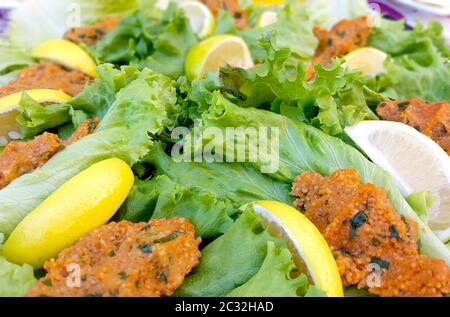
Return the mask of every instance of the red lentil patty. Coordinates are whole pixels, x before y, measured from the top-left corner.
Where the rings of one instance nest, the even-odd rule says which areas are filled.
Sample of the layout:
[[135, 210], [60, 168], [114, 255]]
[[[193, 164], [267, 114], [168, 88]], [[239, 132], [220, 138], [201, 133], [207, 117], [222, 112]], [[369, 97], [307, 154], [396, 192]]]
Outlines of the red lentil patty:
[[[372, 184], [361, 184], [357, 172], [353, 170], [339, 170], [328, 177], [324, 177], [314, 172], [307, 172], [297, 177], [293, 185], [292, 194], [298, 198], [294, 204], [316, 225], [327, 241], [336, 260], [344, 286], [356, 285], [360, 288], [368, 288], [370, 293], [382, 296], [441, 296], [450, 293], [450, 268], [442, 261], [419, 254], [418, 239], [418, 227], [417, 223], [398, 214], [391, 205], [385, 190]], [[373, 282], [373, 269], [379, 267], [379, 284]]]
[[313, 61], [314, 64], [328, 65], [332, 60], [334, 58], [338, 57], [342, 58], [347, 54], [355, 50], [366, 46], [372, 31], [372, 27], [371, 27], [367, 17], [362, 16], [352, 20], [348, 20], [344, 19], [339, 22], [329, 31], [316, 27], [314, 29], [314, 35], [318, 38], [319, 42]]
[[91, 26], [83, 27], [72, 28], [67, 31], [64, 36], [64, 39], [68, 40], [76, 44], [80, 44], [82, 43], [90, 46], [94, 45], [106, 35], [106, 34], [114, 29], [120, 21], [120, 17], [112, 17], [101, 21]]
[[377, 108], [377, 114], [384, 120], [400, 122], [411, 126], [432, 139], [441, 146], [448, 155], [450, 155], [450, 103], [446, 101], [426, 103], [418, 99], [414, 98], [406, 101], [390, 101], [381, 103]]
[[[333, 59], [338, 57], [341, 58], [355, 50], [366, 46], [372, 31], [372, 27], [371, 27], [367, 17], [362, 16], [352, 20], [342, 20], [333, 26], [330, 31], [317, 27], [314, 28], [314, 35], [319, 41], [319, 43], [313, 58], [313, 65], [319, 64], [325, 66], [329, 66]], [[313, 66], [308, 66], [306, 69], [306, 80], [309, 80], [313, 78], [315, 74], [315, 70]]]
[[62, 140], [55, 134], [46, 132], [30, 141], [23, 142], [15, 141], [8, 144], [0, 155], [0, 189], [5, 187], [18, 177], [32, 172], [43, 165], [66, 146], [76, 142], [82, 138], [92, 133], [100, 121], [96, 119], [92, 121], [85, 120], [72, 135], [70, 139], [66, 141]]
[[[154, 219], [147, 223], [132, 223], [125, 221], [117, 223], [110, 223], [94, 230], [83, 237], [74, 245], [62, 251], [57, 258], [47, 262], [44, 266], [48, 273], [28, 292], [27, 296], [64, 296], [75, 297], [88, 296], [151, 297], [170, 296], [183, 282], [185, 277], [194, 267], [198, 265], [201, 254], [199, 250], [200, 238], [195, 238], [195, 230], [193, 225], [183, 218], [171, 218], [169, 219]], [[67, 281], [69, 276], [68, 267], [75, 264], [80, 266], [80, 285], [69, 287]]]
[[7, 85], [0, 87], [0, 98], [19, 92], [32, 89], [50, 89], [61, 90], [70, 95], [74, 96], [78, 94], [82, 91], [86, 84], [92, 81], [91, 77], [77, 70], [71, 70], [67, 69], [62, 66], [52, 63], [42, 62], [42, 63], [25, 68], [21, 71], [16, 80], [9, 82]]

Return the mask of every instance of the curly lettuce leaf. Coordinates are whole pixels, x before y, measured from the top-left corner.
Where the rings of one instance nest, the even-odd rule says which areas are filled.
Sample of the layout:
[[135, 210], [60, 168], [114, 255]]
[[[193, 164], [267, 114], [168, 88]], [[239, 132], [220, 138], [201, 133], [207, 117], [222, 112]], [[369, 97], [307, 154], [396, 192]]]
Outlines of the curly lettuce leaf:
[[138, 180], [134, 186], [127, 200], [118, 212], [117, 220], [126, 220], [134, 222], [147, 221], [151, 218], [161, 218], [182, 217], [189, 220], [195, 226], [197, 236], [204, 238], [221, 236], [233, 223], [231, 216], [237, 212], [229, 200], [220, 200], [213, 194], [200, 187], [192, 188], [187, 188], [177, 184], [165, 175], [154, 178], [149, 181], [144, 181]]
[[318, 42], [317, 38], [314, 36], [310, 19], [303, 5], [297, 1], [287, 1], [283, 8], [275, 8], [279, 20], [275, 23], [262, 28], [253, 28], [236, 31], [237, 35], [243, 38], [246, 42], [256, 63], [264, 62], [265, 53], [264, 49], [258, 44], [259, 39], [267, 32], [276, 32], [278, 35], [276, 40], [273, 44], [276, 49], [290, 49], [294, 57], [301, 60], [307, 60], [311, 59], [315, 52]]
[[185, 114], [184, 120], [188, 121], [189, 119], [192, 121], [201, 118], [201, 114], [208, 109], [212, 101], [213, 95], [213, 91], [223, 88], [223, 85], [216, 72], [208, 72], [204, 78], [200, 80], [196, 80], [189, 82], [185, 76], [178, 79], [178, 91], [180, 96], [179, 101]]
[[148, 135], [150, 133], [155, 134], [164, 129], [164, 124], [168, 118], [168, 110], [175, 106], [176, 100], [175, 88], [167, 85], [172, 82], [166, 77], [148, 69], [144, 69], [137, 78], [117, 93], [114, 101], [95, 132], [79, 141], [71, 145], [56, 155], [41, 168], [30, 174], [22, 176], [0, 191], [0, 233], [9, 234], [23, 218], [59, 187], [69, 179], [96, 162], [113, 157], [121, 158], [131, 166], [141, 159], [148, 151], [152, 143]]
[[395, 57], [402, 55], [414, 53], [415, 51], [420, 50], [420, 45], [422, 41], [430, 40], [433, 46], [435, 46], [443, 57], [450, 57], [450, 49], [443, 34], [443, 26], [437, 21], [431, 20], [426, 28], [419, 20], [414, 29], [408, 30], [405, 28], [404, 21], [394, 21], [386, 19], [382, 19], [381, 24], [373, 29], [367, 46], [375, 47]]
[[414, 30], [405, 30], [402, 22], [395, 22], [383, 20], [381, 26], [373, 31], [368, 45], [378, 48], [388, 53], [392, 58], [387, 61], [385, 65], [387, 73], [379, 77], [376, 84], [376, 89], [386, 97], [403, 100], [413, 98], [418, 98], [424, 101], [438, 101], [450, 99], [450, 92], [448, 85], [450, 78], [450, 65], [448, 61], [450, 56], [450, 49], [442, 33], [443, 28], [438, 22], [432, 21], [426, 29], [420, 22]]
[[[328, 135], [310, 125], [267, 111], [240, 107], [232, 103], [222, 96], [219, 92], [215, 92], [215, 97], [210, 110], [203, 115], [203, 129], [214, 127], [219, 129], [224, 133], [225, 129], [231, 127], [278, 128], [280, 132], [278, 141], [280, 150], [278, 159], [279, 165], [278, 170], [267, 175], [284, 182], [290, 184], [298, 174], [308, 171], [315, 171], [323, 175], [329, 175], [338, 169], [356, 169], [363, 183], [371, 183], [384, 189], [392, 205], [399, 213], [416, 221], [420, 226], [421, 251], [432, 257], [440, 258], [450, 264], [450, 253], [429, 228], [420, 219], [408, 204], [392, 180], [391, 176], [364, 157], [358, 150], [337, 138]], [[260, 171], [266, 163], [259, 158], [257, 162], [251, 164]], [[226, 138], [222, 140], [216, 140], [216, 146], [224, 146], [225, 142], [232, 142]]]
[[284, 246], [284, 242], [278, 239], [271, 237], [263, 228], [260, 220], [252, 211], [246, 210], [227, 231], [224, 235], [215, 240], [202, 250], [202, 258], [200, 263], [194, 270], [185, 280], [182, 286], [175, 292], [175, 296], [191, 296], [195, 297], [214, 296], [225, 296], [235, 289], [250, 280], [261, 268], [267, 255], [267, 245], [268, 241], [273, 241], [277, 247]]
[[185, 187], [189, 188], [200, 187], [207, 191], [212, 193], [221, 200], [230, 200], [235, 208], [239, 208], [244, 204], [260, 200], [275, 200], [291, 204], [292, 200], [289, 194], [290, 190], [290, 185], [273, 179], [262, 174], [257, 170], [245, 164], [237, 163], [223, 163], [219, 162], [215, 163], [176, 162], [167, 154], [166, 154], [161, 146], [155, 145], [144, 159], [145, 162], [155, 165], [155, 176], [166, 175], [175, 182]]
[[267, 255], [258, 272], [249, 280], [244, 284], [236, 288], [226, 295], [230, 297], [291, 297], [304, 296], [308, 290], [308, 280], [305, 274], [301, 274], [294, 278], [290, 277], [291, 272], [297, 270], [293, 262], [291, 252], [285, 247], [276, 247], [272, 241], [267, 242]]
[[70, 105], [66, 104], [53, 104], [44, 106], [34, 100], [27, 93], [23, 93], [19, 106], [20, 115], [16, 119], [21, 127], [21, 134], [23, 138], [29, 138], [37, 135], [44, 131], [54, 127], [62, 125], [71, 120], [70, 111]]
[[70, 122], [75, 129], [84, 119], [97, 117], [102, 119], [109, 108], [113, 103], [119, 91], [137, 78], [139, 71], [136, 67], [125, 66], [120, 69], [116, 69], [110, 64], [106, 64], [96, 67], [100, 77], [93, 83], [85, 87], [82, 92], [72, 99], [67, 103], [50, 105], [41, 105], [24, 94], [19, 104], [19, 115], [16, 119], [21, 126], [21, 133], [25, 138], [29, 138], [49, 129], [54, 128], [69, 122]]
[[139, 13], [123, 17], [116, 28], [108, 34], [91, 49], [93, 54], [99, 63], [113, 63], [117, 65], [137, 65], [142, 68], [148, 67], [153, 69], [172, 78], [177, 78], [184, 74], [185, 57], [189, 49], [195, 45], [198, 40], [182, 10], [172, 3], [169, 6], [160, 20], [155, 22], [149, 19], [147, 15]]
[[250, 70], [236, 69], [228, 67], [222, 68], [221, 75], [225, 91], [237, 98], [238, 105], [245, 107], [258, 107], [265, 108], [313, 125], [331, 135], [338, 136], [343, 134], [344, 127], [365, 120], [377, 120], [376, 116], [369, 107], [366, 100], [366, 94], [369, 89], [365, 86], [366, 80], [360, 73], [344, 70], [338, 61], [327, 68], [320, 65], [316, 66], [316, 78], [312, 81], [307, 81], [304, 65], [293, 57], [291, 49], [277, 49], [275, 43], [278, 38], [278, 34], [265, 33], [260, 42], [266, 53], [266, 59], [261, 66]]
[[436, 48], [431, 45], [431, 40], [426, 40], [416, 47], [422, 47], [424, 51], [416, 53], [421, 54], [420, 59], [412, 55], [403, 55], [387, 62], [385, 66], [387, 70], [387, 74], [380, 77], [377, 89], [385, 96], [394, 99], [401, 100], [405, 100], [413, 98], [418, 98], [426, 102], [450, 100], [450, 92], [448, 84], [450, 81], [450, 65], [447, 59], [443, 58], [438, 52]]

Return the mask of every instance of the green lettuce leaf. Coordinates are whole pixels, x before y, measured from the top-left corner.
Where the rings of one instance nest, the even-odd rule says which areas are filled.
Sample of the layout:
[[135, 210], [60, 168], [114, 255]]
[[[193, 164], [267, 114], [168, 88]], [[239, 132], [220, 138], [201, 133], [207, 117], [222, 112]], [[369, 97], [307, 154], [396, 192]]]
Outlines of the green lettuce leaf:
[[261, 266], [260, 270], [249, 280], [244, 284], [236, 288], [226, 295], [230, 297], [291, 297], [304, 296], [308, 289], [308, 280], [305, 274], [301, 274], [294, 278], [290, 278], [291, 272], [297, 270], [293, 262], [291, 252], [285, 247], [276, 247], [274, 243], [270, 241], [267, 244], [267, 254], [265, 259]]
[[41, 168], [30, 174], [22, 176], [0, 191], [0, 232], [9, 235], [19, 222], [53, 192], [69, 179], [96, 162], [113, 157], [123, 159], [131, 166], [141, 159], [148, 151], [152, 143], [148, 134], [155, 134], [162, 130], [168, 119], [168, 109], [173, 108], [176, 101], [175, 88], [167, 85], [171, 82], [167, 77], [156, 73], [146, 68], [128, 85], [117, 93], [116, 97], [95, 133], [73, 144], [57, 154]]
[[16, 119], [21, 127], [21, 134], [23, 138], [29, 138], [37, 135], [51, 128], [62, 125], [71, 120], [70, 111], [70, 105], [66, 104], [53, 104], [45, 106], [38, 103], [27, 94], [23, 92], [19, 107], [20, 114]]
[[421, 42], [430, 40], [433, 46], [435, 46], [443, 57], [450, 57], [450, 47], [447, 45], [445, 37], [443, 35], [443, 26], [437, 21], [431, 20], [427, 28], [419, 21], [413, 30], [409, 30], [405, 29], [404, 21], [394, 21], [382, 18], [380, 26], [374, 27], [367, 46], [375, 47], [395, 57], [407, 54], [411, 54], [420, 49]]
[[393, 57], [385, 63], [387, 74], [378, 77], [376, 90], [380, 92], [386, 97], [403, 100], [413, 98], [418, 98], [424, 101], [438, 101], [450, 99], [450, 92], [448, 85], [450, 78], [450, 65], [448, 61], [450, 54], [450, 48], [447, 44], [442, 33], [442, 26], [437, 22], [430, 22], [428, 29], [419, 23], [415, 29], [411, 31], [404, 30], [403, 22], [384, 21], [379, 28], [375, 28], [368, 45], [378, 48], [385, 51]]
[[305, 75], [304, 64], [296, 60], [289, 49], [277, 49], [274, 43], [278, 38], [278, 34], [265, 33], [264, 37], [260, 40], [260, 45], [265, 49], [267, 58], [261, 66], [250, 70], [236, 69], [228, 67], [222, 68], [221, 75], [225, 91], [236, 97], [239, 105], [245, 107], [259, 107], [269, 109], [295, 119], [311, 124], [329, 134], [336, 136], [343, 136], [343, 127], [365, 120], [376, 120], [376, 116], [369, 107], [366, 101], [366, 94], [369, 89], [365, 85], [365, 78], [359, 73], [344, 70], [338, 61], [334, 63], [328, 69], [320, 65], [316, 66], [316, 78], [312, 81], [305, 81]]
[[161, 218], [182, 217], [189, 220], [195, 226], [197, 235], [204, 238], [221, 236], [233, 223], [231, 216], [237, 212], [229, 200], [218, 200], [215, 195], [199, 187], [190, 189], [177, 184], [165, 175], [154, 178], [149, 181], [137, 181], [127, 200], [121, 208], [116, 218], [119, 220], [126, 220], [134, 222], [147, 221], [151, 218]]
[[165, 153], [160, 145], [155, 145], [144, 159], [145, 162], [155, 165], [155, 176], [166, 175], [176, 183], [188, 188], [200, 187], [207, 191], [213, 193], [219, 200], [230, 200], [232, 204], [235, 208], [239, 208], [243, 205], [252, 202], [262, 200], [275, 200], [287, 203], [291, 203], [292, 199], [289, 194], [290, 190], [290, 185], [273, 179], [262, 174], [258, 171], [247, 165], [238, 163], [205, 163], [175, 162], [172, 157]]
[[[442, 259], [450, 264], [450, 253], [429, 228], [420, 219], [408, 204], [392, 180], [391, 176], [364, 157], [359, 151], [337, 138], [330, 136], [311, 126], [271, 112], [250, 108], [242, 108], [225, 99], [219, 92], [215, 92], [215, 96], [211, 109], [203, 115], [203, 128], [207, 129], [212, 127], [220, 129], [225, 135], [225, 128], [238, 127], [273, 129], [278, 128], [280, 132], [278, 142], [279, 146], [278, 169], [268, 175], [276, 179], [290, 184], [296, 176], [306, 171], [315, 171], [323, 175], [329, 175], [337, 170], [350, 168], [356, 169], [363, 183], [371, 183], [384, 189], [394, 208], [401, 214], [418, 222], [420, 229], [421, 251], [430, 256]], [[224, 147], [225, 142], [235, 142], [235, 139], [231, 140], [225, 138], [221, 140], [207, 140], [216, 143], [217, 148]], [[259, 157], [256, 163], [250, 163], [259, 171], [267, 164]], [[250, 147], [245, 147], [247, 151]]]
[[36, 278], [34, 276], [33, 268], [29, 265], [25, 264], [21, 266], [8, 262], [5, 258], [0, 255], [0, 297], [19, 297], [24, 296], [27, 291], [37, 282]]
[[142, 68], [148, 67], [153, 69], [172, 78], [177, 78], [184, 74], [185, 57], [189, 49], [196, 44], [198, 40], [182, 10], [172, 3], [164, 13], [163, 17], [158, 21], [151, 21], [147, 15], [139, 13], [123, 17], [119, 24], [114, 30], [109, 33], [91, 49], [92, 53], [96, 58], [99, 63], [113, 63], [117, 65], [137, 65]]
[[3, 236], [4, 235], [0, 234], [0, 297], [19, 297], [24, 296], [27, 291], [37, 282], [36, 278], [34, 277], [34, 273], [33, 268], [29, 265], [25, 264], [21, 266], [8, 262], [2, 255]]
[[175, 296], [191, 296], [195, 297], [214, 296], [225, 296], [235, 289], [248, 281], [261, 269], [267, 254], [267, 245], [268, 241], [273, 241], [277, 247], [284, 245], [283, 241], [271, 237], [263, 228], [260, 220], [252, 211], [246, 210], [230, 228], [225, 234], [215, 240], [202, 250], [202, 258], [200, 263], [194, 270], [191, 275], [186, 278], [182, 286], [175, 292]]
[[14, 46], [10, 43], [6, 41], [0, 39], [0, 85], [6, 85], [9, 81], [14, 79], [17, 71], [33, 63], [32, 59], [27, 52], [19, 48]]
[[216, 72], [208, 72], [204, 78], [200, 80], [196, 80], [189, 82], [186, 77], [179, 78], [177, 82], [178, 86], [178, 91], [180, 96], [179, 101], [184, 112], [184, 126], [185, 126], [193, 122], [187, 122], [202, 118], [201, 114], [208, 109], [212, 101], [213, 95], [212, 91], [223, 88], [223, 85]]
[[246, 42], [256, 63], [264, 62], [265, 53], [264, 49], [258, 44], [259, 39], [267, 32], [276, 32], [278, 36], [276, 40], [273, 44], [276, 49], [290, 49], [294, 58], [303, 60], [307, 60], [311, 59], [315, 52], [318, 42], [312, 31], [312, 25], [309, 17], [301, 3], [297, 1], [287, 1], [283, 8], [275, 9], [278, 15], [278, 21], [271, 25], [261, 28], [253, 28], [237, 31], [237, 35], [243, 38]]
[[68, 103], [49, 105], [41, 105], [24, 94], [19, 106], [20, 115], [16, 118], [21, 127], [21, 132], [24, 137], [27, 138], [37, 135], [46, 130], [57, 127], [66, 123], [71, 122], [75, 129], [84, 119], [98, 117], [102, 119], [114, 101], [118, 92], [123, 88], [136, 79], [139, 73], [138, 68], [127, 66], [117, 70], [110, 64], [106, 64], [96, 67], [100, 77], [92, 84], [86, 86], [80, 94], [73, 98]]
[[327, 297], [326, 293], [319, 288], [313, 285], [309, 285], [309, 286], [305, 295], [303, 296], [306, 297]]
[[428, 210], [433, 204], [433, 197], [432, 193], [428, 191], [423, 191], [425, 192], [419, 192], [413, 193], [406, 198], [407, 201], [412, 208], [422, 220], [425, 223], [429, 222], [428, 221]]
[[233, 18], [232, 18], [230, 13], [227, 11], [220, 9], [217, 14], [214, 35], [227, 34], [236, 34], [236, 29]]

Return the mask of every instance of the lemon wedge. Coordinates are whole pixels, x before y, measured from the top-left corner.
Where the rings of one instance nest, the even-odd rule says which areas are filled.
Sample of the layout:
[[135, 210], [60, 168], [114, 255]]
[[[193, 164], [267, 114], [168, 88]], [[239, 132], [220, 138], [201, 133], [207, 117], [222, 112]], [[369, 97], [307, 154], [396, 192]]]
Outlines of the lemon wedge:
[[202, 41], [192, 48], [187, 55], [185, 67], [186, 74], [189, 80], [201, 79], [207, 71], [218, 71], [223, 66], [227, 64], [234, 67], [246, 68], [250, 68], [254, 66], [250, 52], [245, 42], [240, 37], [229, 35], [217, 35]]
[[406, 197], [416, 192], [429, 191], [433, 194], [433, 203], [428, 212], [428, 220], [430, 228], [436, 233], [441, 240], [445, 241], [449, 240], [450, 214], [450, 158], [440, 146], [431, 139], [409, 126], [398, 122], [382, 121], [366, 121], [344, 129], [347, 134], [369, 157], [374, 163], [390, 173], [402, 193]]
[[19, 114], [17, 109], [23, 93], [27, 93], [31, 98], [40, 103], [61, 103], [66, 102], [72, 98], [72, 97], [59, 90], [45, 89], [35, 89], [16, 93], [2, 98], [0, 98], [0, 137], [11, 139], [15, 139], [15, 137], [10, 137], [18, 133], [20, 127], [16, 121], [16, 119]]
[[96, 70], [96, 64], [92, 57], [84, 50], [79, 46], [69, 41], [60, 39], [55, 39], [44, 42], [33, 49], [31, 55], [33, 58], [51, 61], [62, 65], [69, 68], [81, 71], [92, 77], [98, 77]]
[[262, 201], [252, 204], [254, 212], [261, 218], [266, 229], [272, 234], [288, 241], [288, 245], [297, 266], [300, 270], [307, 274], [314, 285], [322, 290], [330, 297], [343, 297], [343, 288], [336, 262], [326, 241], [314, 224], [305, 216], [294, 208], [283, 203], [274, 201]]
[[210, 35], [214, 32], [215, 23], [215, 19], [213, 15], [207, 6], [200, 2], [194, 1], [183, 1], [179, 6], [184, 12], [187, 18], [189, 19], [192, 30], [201, 38], [204, 38]]
[[69, 180], [60, 187], [41, 204], [23, 219], [10, 235], [4, 246], [3, 252], [5, 257], [10, 261], [20, 265], [27, 263], [37, 268], [43, 267], [44, 262], [55, 256], [65, 248], [70, 246], [85, 234], [107, 222], [115, 213], [127, 197], [134, 183], [134, 175], [128, 164], [118, 158], [112, 158], [94, 164]]
[[265, 11], [258, 20], [256, 24], [257, 29], [258, 28], [261, 28], [274, 24], [278, 21], [278, 17], [276, 12], [272, 11]]
[[374, 48], [368, 47], [364, 47], [356, 50], [348, 54], [343, 58], [345, 62], [343, 65], [345, 67], [352, 70], [359, 70], [364, 74], [370, 76], [375, 76], [386, 72], [384, 65], [388, 55], [384, 52]]

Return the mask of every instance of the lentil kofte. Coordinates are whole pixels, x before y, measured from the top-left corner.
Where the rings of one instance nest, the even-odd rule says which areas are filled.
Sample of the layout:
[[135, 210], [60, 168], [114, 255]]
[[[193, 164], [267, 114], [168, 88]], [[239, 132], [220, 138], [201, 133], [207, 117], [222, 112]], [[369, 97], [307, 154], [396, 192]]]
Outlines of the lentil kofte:
[[[117, 223], [110, 223], [92, 231], [80, 239], [77, 243], [61, 252], [58, 257], [47, 262], [44, 266], [48, 273], [28, 292], [28, 296], [68, 296], [72, 297], [89, 296], [151, 297], [170, 296], [183, 282], [185, 277], [194, 267], [198, 265], [201, 254], [199, 250], [200, 238], [196, 238], [194, 226], [186, 220], [181, 218], [171, 218], [169, 219], [154, 219], [147, 223], [132, 223], [125, 221]], [[69, 268], [74, 265], [78, 265], [80, 269], [80, 284], [72, 287], [66, 282], [70, 276]]]
[[400, 122], [411, 126], [420, 132], [428, 136], [441, 146], [448, 155], [450, 155], [450, 103], [446, 101], [425, 103], [416, 98], [405, 101], [390, 101], [381, 103], [377, 108], [377, 114], [384, 120]]
[[314, 35], [318, 38], [319, 42], [316, 52], [313, 58], [313, 63], [316, 64], [328, 65], [334, 57], [343, 57], [347, 54], [355, 50], [366, 46], [372, 31], [372, 27], [371, 27], [367, 17], [362, 16], [352, 20], [342, 20], [339, 22], [329, 31], [316, 27], [314, 29]]
[[118, 24], [120, 20], [120, 17], [110, 17], [99, 22], [91, 26], [71, 28], [65, 33], [64, 38], [65, 39], [72, 42], [76, 44], [85, 44], [89, 46], [93, 46], [100, 40], [109, 32], [113, 30]]
[[91, 121], [85, 120], [67, 141], [62, 140], [55, 134], [46, 132], [32, 140], [24, 142], [16, 141], [10, 142], [4, 149], [0, 156], [0, 189], [5, 187], [18, 177], [32, 172], [38, 168], [41, 167], [57, 153], [69, 145], [94, 132], [99, 122], [98, 118]]
[[216, 17], [221, 9], [222, 10], [229, 12], [234, 21], [235, 26], [240, 29], [244, 29], [249, 27], [248, 22], [248, 15], [246, 11], [241, 7], [238, 0], [201, 0], [211, 11]]
[[[319, 27], [314, 27], [314, 35], [319, 41], [315, 54], [312, 61], [313, 65], [319, 64], [325, 66], [329, 66], [333, 59], [337, 57], [341, 58], [355, 50], [366, 46], [372, 32], [372, 28], [367, 17], [362, 16], [352, 20], [342, 20], [333, 26], [331, 30], [328, 31]], [[311, 66], [306, 67], [306, 80], [310, 80], [314, 77], [315, 73], [314, 67], [310, 65]]]
[[77, 70], [71, 70], [67, 69], [62, 66], [53, 63], [41, 62], [39, 64], [24, 68], [19, 74], [16, 80], [10, 82], [2, 87], [0, 85], [0, 98], [19, 92], [32, 89], [51, 89], [60, 90], [72, 96], [75, 96], [81, 92], [87, 83], [92, 81], [91, 77]]
[[[297, 177], [293, 185], [292, 195], [296, 197], [295, 205], [316, 225], [327, 241], [336, 260], [344, 286], [356, 285], [360, 288], [368, 288], [370, 293], [383, 296], [441, 296], [450, 293], [450, 269], [443, 261], [419, 255], [417, 223], [398, 214], [389, 202], [386, 192], [372, 184], [361, 184], [356, 170], [340, 170], [325, 178], [316, 172], [306, 172]], [[372, 281], [374, 265], [378, 265], [380, 275], [379, 283]]]

